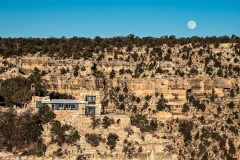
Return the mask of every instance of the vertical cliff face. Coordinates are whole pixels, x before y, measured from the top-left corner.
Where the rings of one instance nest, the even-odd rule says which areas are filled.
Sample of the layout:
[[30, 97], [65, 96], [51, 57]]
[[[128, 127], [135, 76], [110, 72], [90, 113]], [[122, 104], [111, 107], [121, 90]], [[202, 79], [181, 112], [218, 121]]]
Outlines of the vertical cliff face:
[[[90, 117], [81, 117], [75, 113], [71, 113], [56, 111], [59, 120], [65, 123], [67, 120], [76, 127], [82, 135], [80, 142], [90, 154], [91, 150], [100, 151], [99, 158], [105, 158], [110, 155], [126, 157], [126, 153], [121, 155], [113, 154], [105, 143], [96, 148], [87, 143], [85, 139], [85, 134], [90, 133], [101, 133], [105, 140], [110, 132], [118, 133], [120, 141], [117, 146], [116, 152], [122, 152], [124, 146], [132, 146], [125, 139], [136, 145], [135, 151], [141, 147], [143, 150], [142, 154], [136, 152], [136, 154], [143, 155], [142, 159], [153, 157], [161, 158], [171, 154], [170, 159], [176, 155], [183, 159], [188, 159], [192, 158], [199, 159], [203, 157], [202, 153], [196, 153], [201, 149], [214, 159], [218, 159], [226, 155], [228, 147], [222, 148], [221, 144], [233, 141], [235, 146], [239, 146], [238, 138], [239, 114], [238, 108], [239, 100], [239, 87], [240, 83], [239, 76], [239, 49], [235, 50], [232, 44], [221, 44], [217, 49], [210, 45], [206, 47], [202, 46], [198, 47], [188, 44], [182, 45], [178, 44], [171, 47], [167, 45], [162, 45], [155, 47], [146, 46], [142, 47], [133, 46], [131, 51], [127, 51], [127, 47], [110, 47], [103, 52], [93, 53], [91, 57], [79, 57], [78, 59], [68, 58], [63, 59], [37, 54], [12, 58], [6, 58], [0, 57], [1, 70], [0, 79], [4, 80], [13, 77], [20, 76], [27, 77], [37, 71], [41, 74], [42, 78], [48, 82], [49, 86], [48, 90], [57, 92], [70, 94], [79, 99], [84, 100], [86, 94], [90, 95], [94, 95], [98, 97], [97, 105], [104, 107], [109, 117], [114, 119], [115, 123], [106, 129], [101, 126], [95, 130], [90, 129], [93, 121]], [[213, 150], [221, 150], [220, 155], [214, 155]], [[100, 120], [103, 121], [104, 116], [99, 116]], [[161, 148], [159, 151], [151, 148]], [[235, 147], [236, 153], [240, 150]], [[154, 129], [157, 123], [157, 130]]]
[[[233, 44], [220, 44], [217, 49], [210, 45], [207, 49], [203, 47], [194, 47], [190, 45], [177, 45], [170, 47], [167, 45], [162, 45], [158, 47], [135, 46], [129, 51], [126, 47], [118, 48], [114, 47], [110, 50], [106, 50], [104, 55], [102, 52], [97, 53], [93, 53], [91, 60], [81, 58], [77, 60], [72, 58], [67, 58], [63, 59], [55, 57], [50, 57], [39, 53], [25, 56], [10, 58], [5, 58], [1, 57], [0, 61], [2, 65], [1, 79], [5, 79], [17, 76], [22, 76], [27, 77], [34, 72], [35, 68], [44, 73], [42, 78], [48, 81], [49, 87], [49, 91], [56, 91], [73, 95], [74, 97], [79, 98], [79, 94], [80, 88], [85, 88], [89, 90], [99, 90], [106, 91], [110, 87], [118, 87], [122, 88], [126, 87], [129, 91], [138, 96], [143, 97], [147, 95], [153, 95], [156, 93], [162, 93], [167, 97], [171, 98], [170, 93], [177, 90], [182, 97], [189, 88], [194, 93], [209, 93], [214, 88], [234, 88], [237, 84], [238, 73], [228, 70], [236, 67], [236, 62], [225, 71], [217, 67], [221, 64], [224, 68], [228, 67], [229, 58], [231, 57], [230, 52], [234, 53]], [[222, 77], [228, 73], [232, 75], [227, 78]], [[217, 92], [220, 96], [223, 93]], [[103, 58], [99, 59], [100, 55]], [[78, 70], [75, 69], [77, 65]]]
[[[2, 65], [1, 79], [7, 79], [12, 77], [21, 76], [27, 77], [34, 72], [36, 68], [41, 72], [45, 72], [42, 77], [44, 79], [48, 81], [49, 86], [48, 91], [57, 91], [57, 92], [70, 94], [79, 99], [80, 88], [84, 88], [88, 90], [101, 90], [102, 94], [105, 94], [110, 87], [118, 87], [122, 88], [126, 87], [129, 91], [137, 96], [144, 97], [147, 95], [154, 95], [157, 93], [163, 93], [167, 99], [173, 99], [173, 94], [177, 94], [180, 99], [186, 99], [186, 94], [187, 90], [191, 90], [192, 93], [210, 93], [213, 88], [233, 88], [237, 85], [237, 81], [233, 78], [214, 78], [203, 72], [207, 70], [206, 65], [216, 65], [218, 60], [207, 60], [207, 64], [203, 65], [205, 60], [208, 56], [206, 51], [202, 48], [192, 48], [191, 46], [177, 45], [171, 48], [166, 45], [160, 46], [161, 54], [166, 56], [162, 60], [158, 60], [157, 55], [159, 49], [143, 47], [133, 47], [131, 52], [127, 53], [126, 48], [122, 47], [122, 54], [110, 53], [106, 54], [101, 60], [94, 60], [98, 58], [98, 54], [94, 54], [92, 60], [88, 60], [80, 59], [78, 60], [70, 58], [62, 59], [54, 57], [48, 57], [39, 53], [20, 57], [6, 58], [1, 57], [0, 61]], [[223, 44], [217, 49], [213, 49], [207, 52], [219, 57], [219, 53], [225, 53], [232, 52], [232, 48], [227, 44]], [[218, 69], [211, 71], [213, 75], [214, 72], [218, 74]], [[222, 91], [218, 91], [219, 96], [223, 95]], [[227, 59], [230, 55], [227, 54], [223, 56]], [[152, 54], [156, 54], [155, 59]], [[80, 69], [75, 70], [76, 66]], [[188, 48], [192, 49], [190, 53]], [[226, 64], [225, 60], [222, 64]], [[192, 58], [189, 59], [190, 54]], [[110, 76], [112, 72], [113, 77]], [[170, 57], [167, 56], [171, 53]], [[184, 58], [186, 55], [188, 58]]]

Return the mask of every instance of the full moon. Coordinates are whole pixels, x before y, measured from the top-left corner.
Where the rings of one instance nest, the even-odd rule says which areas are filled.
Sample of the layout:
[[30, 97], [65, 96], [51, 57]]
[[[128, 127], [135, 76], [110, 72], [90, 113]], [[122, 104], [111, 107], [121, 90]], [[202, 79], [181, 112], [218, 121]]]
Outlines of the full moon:
[[196, 27], [196, 22], [194, 21], [189, 21], [187, 25], [189, 29], [195, 29]]

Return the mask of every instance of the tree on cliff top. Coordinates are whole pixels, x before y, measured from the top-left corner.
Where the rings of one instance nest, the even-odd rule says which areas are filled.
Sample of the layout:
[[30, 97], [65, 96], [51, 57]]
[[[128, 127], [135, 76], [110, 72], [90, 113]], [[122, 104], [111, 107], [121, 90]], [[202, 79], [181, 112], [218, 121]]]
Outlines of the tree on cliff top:
[[[44, 96], [47, 95], [47, 82], [43, 81], [40, 76], [41, 75], [35, 75], [31, 74], [28, 78], [20, 77], [18, 77], [7, 79], [1, 83], [0, 94], [7, 106], [17, 105], [22, 107], [23, 106], [30, 101], [33, 94], [40, 96]], [[31, 84], [35, 84], [35, 92], [33, 93], [31, 89]]]
[[17, 77], [15, 78], [11, 78], [6, 80], [2, 82], [0, 90], [0, 94], [3, 98], [5, 103], [9, 106], [14, 105], [14, 104], [17, 105], [22, 106], [31, 100], [32, 93], [31, 88], [29, 81], [25, 78], [21, 77]]

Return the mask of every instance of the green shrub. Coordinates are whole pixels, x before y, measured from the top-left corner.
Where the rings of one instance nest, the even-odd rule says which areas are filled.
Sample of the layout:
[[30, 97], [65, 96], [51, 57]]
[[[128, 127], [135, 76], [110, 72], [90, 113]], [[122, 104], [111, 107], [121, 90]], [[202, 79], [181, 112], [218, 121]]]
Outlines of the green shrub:
[[60, 71], [61, 74], [63, 75], [67, 73], [67, 70], [65, 68], [61, 68]]
[[74, 72], [73, 73], [74, 77], [77, 77], [78, 76], [78, 72], [80, 68], [78, 67], [80, 66], [75, 66], [74, 68]]
[[115, 78], [116, 73], [112, 68], [112, 71], [110, 73], [110, 79], [111, 79]]
[[96, 134], [92, 133], [88, 134], [89, 133], [85, 134], [86, 143], [87, 142], [90, 144], [92, 144], [90, 145], [95, 147], [99, 145], [102, 140], [103, 142], [103, 140], [100, 134]]
[[183, 106], [182, 111], [184, 113], [189, 111], [190, 109], [189, 105], [185, 103]]
[[114, 119], [111, 119], [106, 116], [105, 116], [102, 121], [102, 125], [104, 128], [108, 128], [111, 124], [114, 124]]
[[58, 145], [62, 146], [61, 145], [65, 143], [69, 144], [73, 144], [74, 143], [81, 138], [80, 137], [80, 136], [77, 130], [75, 130], [75, 128], [66, 124], [62, 125], [61, 124], [59, 121], [55, 120], [52, 123], [51, 131], [52, 135], [52, 142], [55, 143], [55, 141]]
[[117, 134], [113, 133], [109, 133], [109, 134], [107, 138], [107, 144], [110, 148], [111, 150], [115, 149], [117, 142], [118, 140], [119, 142], [119, 136]]

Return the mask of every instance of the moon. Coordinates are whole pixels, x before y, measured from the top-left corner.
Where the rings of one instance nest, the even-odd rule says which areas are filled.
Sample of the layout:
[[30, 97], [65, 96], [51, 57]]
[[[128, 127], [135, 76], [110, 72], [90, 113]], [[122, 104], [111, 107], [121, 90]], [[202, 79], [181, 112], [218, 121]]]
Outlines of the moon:
[[192, 20], [187, 23], [187, 27], [190, 29], [195, 29], [196, 27], [196, 22]]

